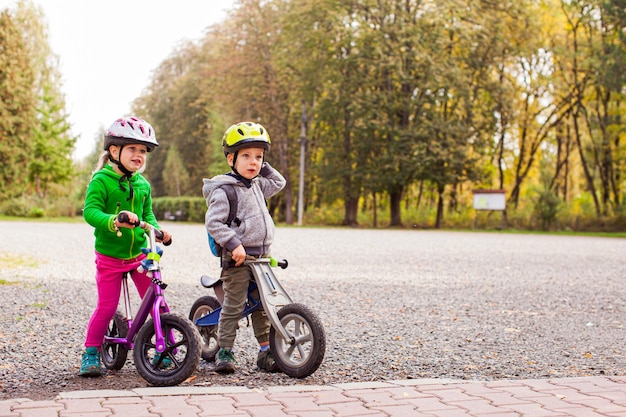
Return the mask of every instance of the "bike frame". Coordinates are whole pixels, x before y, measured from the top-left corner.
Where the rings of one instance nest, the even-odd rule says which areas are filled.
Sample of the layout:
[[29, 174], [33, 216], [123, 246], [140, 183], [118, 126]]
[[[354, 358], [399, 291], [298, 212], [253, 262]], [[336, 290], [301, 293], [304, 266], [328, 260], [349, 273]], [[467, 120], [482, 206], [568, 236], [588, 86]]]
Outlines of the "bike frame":
[[[281, 323], [278, 317], [277, 313], [280, 308], [293, 302], [291, 298], [280, 283], [272, 270], [271, 263], [274, 261], [270, 258], [259, 258], [247, 260], [243, 263], [251, 268], [254, 280], [250, 282], [248, 289], [248, 301], [241, 316], [244, 317], [253, 312], [263, 305], [266, 313], [274, 329], [286, 340], [293, 340], [293, 335], [290, 335]], [[214, 326], [218, 324], [221, 311], [221, 306], [200, 319], [196, 320], [195, 324], [199, 326]], [[257, 287], [259, 291], [260, 301], [254, 298], [251, 294]]]
[[[128, 351], [134, 347], [134, 338], [138, 331], [145, 323], [150, 313], [153, 319], [155, 332], [155, 348], [157, 352], [162, 353], [166, 347], [164, 336], [161, 325], [160, 313], [170, 313], [170, 308], [165, 300], [163, 289], [167, 286], [161, 280], [160, 256], [156, 251], [156, 241], [154, 228], [147, 224], [143, 227], [149, 236], [149, 247], [150, 251], [147, 255], [147, 259], [152, 261], [148, 271], [152, 273], [152, 280], [151, 284], [143, 298], [134, 319], [132, 315], [130, 298], [128, 284], [129, 271], [123, 275], [122, 290], [125, 308], [125, 320], [128, 326], [128, 332], [125, 338], [113, 338], [105, 335], [105, 342], [112, 344], [118, 344], [124, 346]], [[173, 335], [169, 335], [171, 339], [174, 340]]]

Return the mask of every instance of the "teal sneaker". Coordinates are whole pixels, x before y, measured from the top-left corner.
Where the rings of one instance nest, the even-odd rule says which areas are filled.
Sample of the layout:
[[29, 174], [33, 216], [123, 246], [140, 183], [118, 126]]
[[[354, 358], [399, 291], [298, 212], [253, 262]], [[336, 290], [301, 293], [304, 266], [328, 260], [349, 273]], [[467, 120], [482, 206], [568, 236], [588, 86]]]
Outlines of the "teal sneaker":
[[96, 377], [101, 375], [102, 371], [100, 359], [100, 353], [96, 347], [87, 347], [82, 355], [81, 364], [79, 375], [87, 377]]
[[257, 366], [261, 369], [271, 373], [279, 372], [279, 368], [272, 354], [270, 349], [259, 352], [257, 359]]
[[158, 351], [153, 358], [152, 362], [152, 366], [156, 366], [158, 363], [160, 369], [165, 369], [169, 368], [172, 364], [172, 360], [170, 358], [166, 356], [161, 360], [161, 355]]
[[232, 350], [222, 348], [217, 352], [215, 371], [222, 374], [227, 374], [234, 373], [236, 369], [236, 361]]

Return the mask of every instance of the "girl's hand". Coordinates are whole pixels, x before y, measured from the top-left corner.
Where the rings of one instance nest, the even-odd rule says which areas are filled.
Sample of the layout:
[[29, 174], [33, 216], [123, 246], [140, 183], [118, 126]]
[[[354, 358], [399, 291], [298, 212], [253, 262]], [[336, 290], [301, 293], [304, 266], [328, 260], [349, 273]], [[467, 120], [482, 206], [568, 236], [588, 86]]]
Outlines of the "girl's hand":
[[172, 237], [172, 235], [164, 229], [160, 229], [160, 230], [163, 234], [163, 237], [161, 241], [165, 244], [166, 244], [171, 241]]
[[[114, 222], [114, 226], [117, 228], [123, 227], [126, 228], [134, 228], [135, 226], [135, 222], [136, 224], [139, 220], [138, 216], [134, 213], [129, 211], [123, 210], [118, 213], [118, 217], [115, 218]], [[119, 215], [123, 213], [125, 213], [128, 217], [128, 222], [119, 222], [118, 219]]]
[[246, 252], [242, 244], [239, 245], [239, 246], [232, 251], [232, 258], [235, 262], [235, 266], [239, 266], [242, 265], [246, 258]]

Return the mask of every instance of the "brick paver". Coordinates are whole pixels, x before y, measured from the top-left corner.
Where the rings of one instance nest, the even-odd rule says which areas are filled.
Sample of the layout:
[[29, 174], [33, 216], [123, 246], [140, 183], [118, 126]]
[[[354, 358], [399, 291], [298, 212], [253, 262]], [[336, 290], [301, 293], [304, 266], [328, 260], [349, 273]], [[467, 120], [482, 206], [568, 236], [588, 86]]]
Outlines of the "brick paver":
[[79, 391], [61, 393], [54, 401], [33, 401], [26, 398], [20, 398], [0, 401], [0, 417], [157, 417], [217, 417], [222, 416], [241, 417], [467, 417], [566, 417], [626, 417], [626, 377], [589, 377], [558, 379], [478, 382], [473, 381], [429, 380], [416, 380], [310, 386], [278, 387], [261, 390], [241, 387], [192, 387], [142, 388], [126, 391]]

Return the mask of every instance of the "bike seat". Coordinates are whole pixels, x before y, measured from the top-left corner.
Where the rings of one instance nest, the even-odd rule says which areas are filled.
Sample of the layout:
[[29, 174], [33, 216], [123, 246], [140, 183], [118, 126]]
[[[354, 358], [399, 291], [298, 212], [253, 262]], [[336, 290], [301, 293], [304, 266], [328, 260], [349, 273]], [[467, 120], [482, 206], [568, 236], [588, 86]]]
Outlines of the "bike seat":
[[212, 288], [222, 282], [220, 278], [216, 278], [205, 275], [201, 276], [200, 281], [202, 285], [203, 286], [207, 288]]

